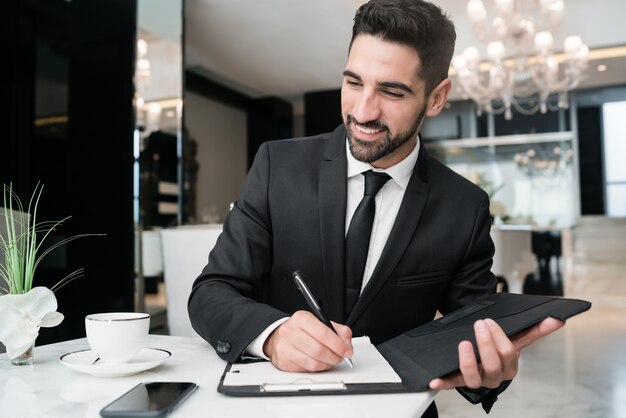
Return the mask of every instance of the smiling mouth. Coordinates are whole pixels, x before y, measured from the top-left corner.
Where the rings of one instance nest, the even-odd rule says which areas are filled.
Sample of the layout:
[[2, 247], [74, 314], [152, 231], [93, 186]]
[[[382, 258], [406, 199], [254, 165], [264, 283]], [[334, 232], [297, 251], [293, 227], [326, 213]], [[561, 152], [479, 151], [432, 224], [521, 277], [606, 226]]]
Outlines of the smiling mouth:
[[365, 134], [370, 135], [376, 134], [384, 131], [384, 129], [380, 128], [368, 128], [357, 123], [354, 123], [355, 128], [360, 132]]
[[359, 123], [355, 118], [348, 114], [348, 124], [353, 126], [355, 133], [359, 133], [363, 134], [367, 136], [376, 135], [388, 130], [387, 127], [383, 124], [377, 121], [369, 121], [365, 123]]

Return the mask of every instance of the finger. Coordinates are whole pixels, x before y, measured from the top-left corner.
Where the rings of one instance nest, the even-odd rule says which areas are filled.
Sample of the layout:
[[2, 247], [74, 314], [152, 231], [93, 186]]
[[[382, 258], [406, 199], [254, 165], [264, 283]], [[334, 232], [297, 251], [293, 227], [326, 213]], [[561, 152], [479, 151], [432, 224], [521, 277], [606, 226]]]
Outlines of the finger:
[[291, 372], [317, 372], [327, 370], [331, 368], [333, 365], [318, 361], [294, 347], [292, 347], [287, 350], [277, 350], [271, 359], [274, 366], [281, 370]]
[[335, 352], [328, 348], [324, 341], [320, 341], [308, 335], [307, 338], [302, 338], [296, 341], [294, 345], [295, 348], [305, 354], [309, 358], [303, 359], [305, 369], [312, 371], [317, 371], [323, 369], [327, 369], [342, 361], [343, 356], [336, 354]]
[[463, 383], [461, 386], [466, 386], [470, 388], [480, 388], [482, 381], [481, 375], [473, 348], [472, 343], [468, 341], [462, 341], [458, 346], [459, 363], [460, 367], [459, 368], [463, 379]]
[[352, 349], [351, 344], [348, 344], [345, 339], [341, 337], [325, 325], [311, 313], [307, 311], [299, 311], [292, 316], [298, 325], [310, 338], [302, 338], [298, 340], [297, 348], [316, 360], [333, 365], [339, 362], [348, 355], [352, 357]]
[[346, 343], [345, 352], [344, 357], [351, 358], [353, 354], [352, 337], [352, 332], [351, 328], [345, 325], [339, 324], [332, 321], [331, 322], [340, 338], [342, 338]]
[[513, 379], [517, 373], [519, 358], [519, 351], [507, 336], [499, 325], [492, 319], [489, 318], [484, 321], [487, 323], [497, 350], [500, 356], [502, 375], [502, 379], [507, 380]]
[[445, 383], [443, 379], [441, 378], [437, 378], [432, 380], [429, 382], [429, 388], [433, 390], [441, 390], [445, 389]]
[[333, 321], [331, 321], [332, 324], [335, 330], [339, 336], [343, 339], [347, 339], [351, 340], [352, 336], [352, 332], [351, 328], [345, 325], [337, 323]]
[[511, 339], [518, 350], [528, 346], [538, 339], [543, 337], [559, 329], [565, 325], [565, 321], [562, 321], [555, 318], [549, 317], [525, 331], [517, 334]]
[[328, 369], [341, 360], [341, 358], [328, 349], [322, 342], [318, 341], [307, 332], [307, 327], [313, 326], [317, 326], [316, 322], [307, 320], [307, 315], [299, 314], [294, 314], [291, 318], [277, 328], [270, 336], [267, 343], [270, 347], [269, 353], [273, 364], [279, 369], [289, 371], [319, 371]]
[[478, 385], [492, 388], [499, 386], [502, 380], [502, 364], [498, 350], [488, 324], [483, 320], [479, 320], [474, 323], [474, 328], [477, 345], [483, 371], [481, 381]]
[[433, 379], [429, 384], [429, 388], [434, 390], [438, 390], [451, 389], [458, 387], [465, 386], [465, 382], [461, 373], [460, 372], [456, 372], [447, 376], [440, 378]]

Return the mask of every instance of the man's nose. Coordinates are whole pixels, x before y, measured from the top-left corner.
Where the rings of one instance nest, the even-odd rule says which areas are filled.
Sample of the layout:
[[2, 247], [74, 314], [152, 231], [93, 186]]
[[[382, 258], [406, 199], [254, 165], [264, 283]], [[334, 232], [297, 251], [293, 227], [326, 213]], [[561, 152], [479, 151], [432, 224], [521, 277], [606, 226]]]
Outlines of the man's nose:
[[357, 101], [353, 110], [353, 116], [358, 122], [363, 123], [371, 121], [378, 120], [380, 116], [380, 109], [378, 101], [376, 95], [369, 92], [363, 91], [360, 95]]

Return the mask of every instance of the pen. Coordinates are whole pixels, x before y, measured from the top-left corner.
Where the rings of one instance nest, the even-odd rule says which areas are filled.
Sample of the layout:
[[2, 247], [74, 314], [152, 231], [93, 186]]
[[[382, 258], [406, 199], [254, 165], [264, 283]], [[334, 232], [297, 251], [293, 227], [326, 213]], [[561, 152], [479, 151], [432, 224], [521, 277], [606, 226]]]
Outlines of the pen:
[[[303, 295], [308, 304], [317, 318], [334, 332], [336, 333], [336, 331], [327, 317], [321, 306], [317, 301], [303, 279], [302, 274], [299, 270], [295, 270], [292, 275], [297, 288]], [[348, 364], [350, 368], [354, 367], [351, 359], [343, 357], [344, 361]]]

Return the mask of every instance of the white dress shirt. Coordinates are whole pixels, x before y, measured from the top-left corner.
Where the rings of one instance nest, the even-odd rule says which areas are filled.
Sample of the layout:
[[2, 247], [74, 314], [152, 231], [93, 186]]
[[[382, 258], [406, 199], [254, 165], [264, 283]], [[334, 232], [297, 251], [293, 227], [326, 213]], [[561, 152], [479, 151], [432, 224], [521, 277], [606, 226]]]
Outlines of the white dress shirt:
[[393, 166], [386, 169], [378, 169], [369, 164], [356, 160], [347, 148], [347, 197], [345, 231], [346, 236], [352, 218], [364, 194], [364, 177], [362, 173], [369, 170], [386, 173], [391, 177], [375, 196], [375, 213], [361, 290], [366, 286], [376, 266], [388, 239], [400, 207], [414, 167], [417, 161], [420, 146], [418, 137], [417, 144], [407, 157]]
[[[407, 157], [393, 166], [386, 169], [375, 169], [371, 164], [362, 162], [355, 159], [350, 152], [348, 143], [346, 139], [347, 171], [347, 197], [345, 227], [345, 234], [347, 234], [351, 219], [364, 194], [364, 176], [360, 174], [369, 170], [386, 173], [391, 177], [380, 190], [375, 197], [376, 207], [362, 284], [361, 291], [365, 288], [379, 260], [389, 236], [397, 215], [419, 154], [420, 142], [418, 136], [415, 148]], [[246, 347], [245, 353], [251, 355], [269, 360], [263, 351], [263, 345], [273, 330], [286, 321], [289, 318], [281, 318], [270, 325]]]

